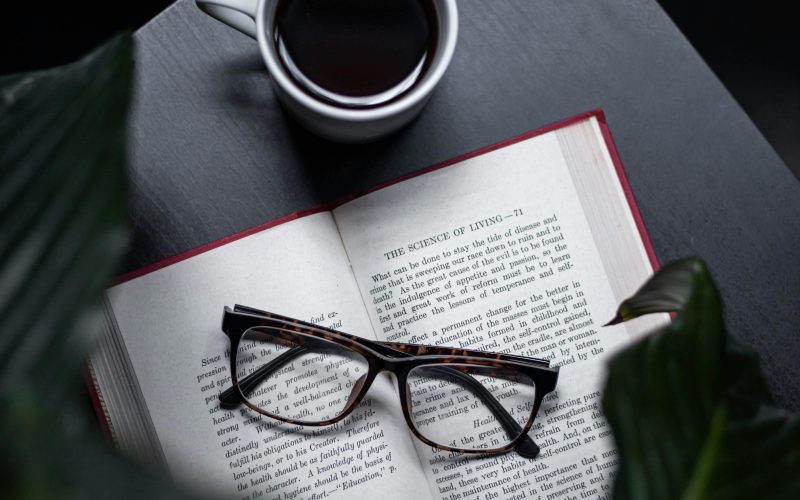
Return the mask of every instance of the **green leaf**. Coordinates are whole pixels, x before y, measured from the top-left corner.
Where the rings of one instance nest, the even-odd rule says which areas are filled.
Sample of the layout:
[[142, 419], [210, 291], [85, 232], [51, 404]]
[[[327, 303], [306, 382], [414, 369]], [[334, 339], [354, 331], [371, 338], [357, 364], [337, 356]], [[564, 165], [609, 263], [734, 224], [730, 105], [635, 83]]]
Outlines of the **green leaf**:
[[669, 265], [669, 272], [658, 272], [633, 295], [620, 305], [616, 315], [606, 326], [620, 323], [647, 314], [663, 312], [674, 312], [680, 310], [687, 302], [695, 285], [695, 280], [697, 276], [707, 277], [708, 275], [702, 271], [702, 262], [693, 258], [686, 258]]
[[666, 266], [619, 308], [617, 319], [623, 321], [653, 312], [678, 312], [673, 322], [624, 350], [611, 360], [602, 407], [613, 430], [620, 454], [614, 492], [618, 499], [800, 498], [800, 423], [797, 416], [775, 407], [762, 377], [756, 354], [728, 336], [723, 325], [721, 302], [709, 272], [702, 261], [693, 258], [682, 260]]
[[76, 325], [87, 320], [87, 305], [96, 304], [126, 244], [125, 215], [125, 175], [127, 120], [132, 78], [132, 43], [129, 37], [122, 37], [74, 65], [26, 78], [8, 78], [12, 90], [4, 90], [3, 112], [0, 118], [0, 174], [4, 180], [0, 188], [0, 218], [3, 228], [0, 238], [0, 315], [3, 332], [0, 342], [1, 387], [5, 389], [24, 380], [58, 385], [63, 379], [60, 370], [80, 366], [90, 339], [86, 334], [75, 330]]
[[133, 41], [127, 35], [117, 37], [104, 47], [73, 65], [28, 75], [14, 75], [0, 78], [0, 213], [0, 393], [0, 481], [4, 495], [17, 498], [141, 498], [177, 496], [174, 486], [118, 456], [100, 437], [82, 409], [86, 389], [81, 380], [86, 355], [96, 332], [100, 298], [126, 245], [126, 161], [127, 123], [132, 91]]

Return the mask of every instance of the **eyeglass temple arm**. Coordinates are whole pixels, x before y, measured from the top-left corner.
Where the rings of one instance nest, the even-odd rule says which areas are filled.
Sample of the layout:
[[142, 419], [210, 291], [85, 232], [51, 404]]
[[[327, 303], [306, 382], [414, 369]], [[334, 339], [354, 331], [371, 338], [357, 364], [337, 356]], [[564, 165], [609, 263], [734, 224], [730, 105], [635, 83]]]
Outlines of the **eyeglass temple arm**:
[[[442, 367], [433, 367], [432, 371], [452, 377], [462, 382], [470, 388], [489, 408], [501, 424], [506, 432], [511, 436], [517, 436], [523, 433], [523, 429], [519, 424], [508, 412], [498, 400], [479, 382], [473, 377], [468, 374], [453, 368]], [[525, 458], [534, 458], [540, 453], [540, 448], [528, 435], [524, 435], [517, 444], [515, 451]], [[385, 346], [401, 355], [412, 356], [411, 354], [402, 351], [398, 351], [391, 347]]]
[[[245, 377], [238, 381], [239, 387], [242, 394], [248, 394], [254, 390], [259, 384], [271, 374], [295, 358], [299, 356], [308, 350], [305, 346], [296, 346], [283, 353]], [[219, 397], [221, 407], [225, 409], [235, 408], [243, 402], [232, 384], [231, 386], [221, 393]]]
[[[510, 436], [518, 436], [523, 432], [523, 428], [518, 423], [489, 391], [479, 382], [475, 378], [456, 369], [443, 367], [436, 367], [431, 370], [455, 378], [464, 383], [487, 405], [509, 435]], [[532, 439], [526, 434], [520, 441], [515, 449], [520, 455], [526, 458], [535, 458], [539, 453], [540, 449]]]
[[[466, 356], [481, 357], [492, 359], [499, 359], [516, 362], [528, 365], [533, 365], [546, 367], [550, 367], [550, 361], [546, 359], [536, 358], [503, 353], [498, 356], [498, 354], [466, 349], [458, 349], [453, 352], [453, 349], [447, 347], [441, 348], [437, 346], [431, 346], [416, 344], [411, 344], [392, 342], [368, 341], [371, 344], [378, 344], [393, 350], [415, 355], [434, 354], [448, 355], [455, 354]], [[423, 352], [419, 352], [422, 348]]]
[[[458, 370], [445, 367], [435, 367], [435, 372], [455, 378], [468, 386], [489, 408], [510, 436], [516, 436], [522, 433], [523, 429], [519, 424], [487, 389], [471, 376]], [[269, 375], [308, 350], [305, 346], [295, 346], [238, 381], [241, 394], [248, 394], [258, 386]], [[515, 449], [520, 455], [526, 458], [535, 458], [541, 450], [529, 436], [525, 435], [520, 441]], [[241, 398], [232, 385], [220, 394], [219, 398], [221, 407], [225, 409], [234, 408], [242, 403]], [[391, 349], [398, 354], [411, 357], [411, 354]]]

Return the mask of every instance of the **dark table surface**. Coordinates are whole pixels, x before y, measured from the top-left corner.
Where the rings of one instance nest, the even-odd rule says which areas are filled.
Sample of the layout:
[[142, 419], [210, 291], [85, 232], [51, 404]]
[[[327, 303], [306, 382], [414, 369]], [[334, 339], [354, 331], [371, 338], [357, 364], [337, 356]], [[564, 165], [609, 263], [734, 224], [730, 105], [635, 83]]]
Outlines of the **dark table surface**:
[[138, 93], [134, 119], [132, 224], [133, 240], [126, 270], [145, 265], [274, 218], [288, 214], [592, 108], [604, 109], [660, 261], [664, 262], [692, 254], [705, 258], [722, 290], [729, 330], [760, 351], [770, 385], [780, 404], [800, 410], [800, 185], [733, 99], [654, 0], [614, 0], [460, 1], [460, 36], [454, 60], [428, 107], [412, 126], [390, 138], [369, 145], [343, 146], [321, 141], [295, 126], [277, 105], [255, 42], [202, 14], [191, 0], [180, 0], [137, 32]]

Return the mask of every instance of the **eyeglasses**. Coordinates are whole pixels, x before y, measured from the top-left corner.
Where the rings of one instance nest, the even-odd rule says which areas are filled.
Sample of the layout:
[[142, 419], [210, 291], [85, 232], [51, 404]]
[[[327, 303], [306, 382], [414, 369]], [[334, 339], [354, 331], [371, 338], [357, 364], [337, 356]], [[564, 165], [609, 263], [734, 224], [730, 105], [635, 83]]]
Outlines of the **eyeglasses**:
[[233, 310], [225, 306], [222, 329], [230, 339], [231, 386], [220, 394], [220, 406], [228, 410], [243, 404], [256, 412], [281, 421], [302, 426], [326, 426], [343, 420], [358, 406], [379, 372], [386, 371], [395, 374], [404, 418], [414, 435], [425, 443], [438, 449], [466, 453], [497, 454], [514, 451], [526, 458], [536, 457], [540, 449], [528, 435], [544, 396], [555, 388], [559, 370], [546, 360], [513, 355], [425, 345], [373, 341], [309, 323], [236, 304]]

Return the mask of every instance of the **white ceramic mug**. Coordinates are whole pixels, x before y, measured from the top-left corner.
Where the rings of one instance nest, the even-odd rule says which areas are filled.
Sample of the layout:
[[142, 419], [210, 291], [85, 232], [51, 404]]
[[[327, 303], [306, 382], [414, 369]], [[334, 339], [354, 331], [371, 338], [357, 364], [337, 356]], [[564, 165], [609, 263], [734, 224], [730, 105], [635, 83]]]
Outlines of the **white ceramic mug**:
[[280, 61], [274, 41], [275, 14], [278, 0], [195, 0], [201, 10], [218, 20], [257, 40], [277, 96], [288, 111], [296, 117], [306, 128], [323, 137], [340, 142], [364, 142], [376, 139], [400, 128], [412, 120], [422, 109], [451, 61], [457, 40], [458, 19], [456, 0], [433, 0], [438, 16], [438, 36], [432, 62], [423, 76], [407, 93], [384, 105], [362, 109], [339, 107], [316, 99], [301, 89], [288, 74]]

